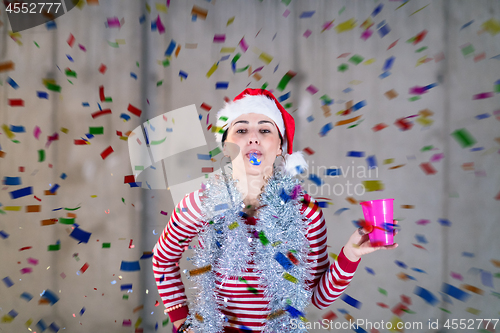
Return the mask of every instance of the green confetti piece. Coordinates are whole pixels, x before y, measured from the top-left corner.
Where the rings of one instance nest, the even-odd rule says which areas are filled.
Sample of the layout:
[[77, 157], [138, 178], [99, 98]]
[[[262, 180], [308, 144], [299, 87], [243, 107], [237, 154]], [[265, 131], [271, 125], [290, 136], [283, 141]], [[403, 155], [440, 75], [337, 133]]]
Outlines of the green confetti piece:
[[410, 98], [409, 97], [408, 101], [412, 102], [414, 101], [416, 101], [422, 98], [419, 96], [415, 96]]
[[170, 63], [169, 59], [165, 59], [162, 63], [163, 67], [166, 67], [170, 65]]
[[208, 153], [211, 155], [209, 156], [213, 157], [219, 154], [220, 153], [222, 153], [222, 150], [218, 147], [217, 147]]
[[291, 2], [291, 0], [281, 0], [281, 2], [285, 4], [287, 7]]
[[12, 140], [10, 140], [14, 143], [20, 143], [20, 141], [16, 139]]
[[404, 312], [410, 314], [414, 314], [417, 313], [413, 311], [408, 309], [400, 309]]
[[320, 99], [321, 100], [325, 103], [323, 104], [329, 104], [333, 103], [333, 101], [330, 97], [329, 99], [329, 96], [325, 94], [326, 95], [321, 96]]
[[258, 293], [257, 289], [256, 289], [252, 287], [248, 287], [247, 290], [248, 290], [254, 294], [258, 294]]
[[448, 310], [440, 307], [439, 309], [450, 314], [451, 314], [451, 311]]
[[282, 276], [285, 279], [293, 283], [298, 283], [298, 279], [286, 272], [284, 272]]
[[422, 152], [431, 150], [435, 147], [432, 145], [428, 145], [430, 146], [424, 146], [423, 149], [422, 147], [420, 151]]
[[60, 250], [60, 244], [55, 244], [53, 245], [49, 245], [48, 247], [48, 251], [56, 251]]
[[405, 42], [408, 43], [413, 43], [416, 39], [416, 37], [413, 37], [409, 39]]
[[161, 140], [151, 141], [151, 145], [158, 145], [163, 143], [166, 139], [166, 137]]
[[265, 246], [270, 243], [266, 236], [265, 237], [264, 231], [260, 231], [258, 235], [261, 242], [264, 246]]
[[156, 85], [157, 85], [157, 87], [162, 85], [163, 84], [163, 80], [159, 80], [161, 81], [158, 81]]
[[117, 42], [113, 42], [107, 41], [108, 45], [114, 48], [119, 48], [119, 44]]
[[41, 47], [34, 41], [34, 44], [39, 48]]
[[139, 69], [140, 65], [139, 67], [139, 63], [140, 62], [136, 61], [136, 65]]
[[45, 151], [43, 149], [39, 149], [41, 150], [38, 150], [38, 155], [39, 157], [38, 162], [43, 162], [45, 159]]
[[338, 15], [340, 15], [345, 11], [346, 7], [344, 6], [339, 10]]
[[491, 295], [492, 295], [500, 299], [500, 293], [494, 292], [492, 290]]
[[59, 218], [59, 223], [68, 225], [73, 224], [75, 223], [75, 219], [73, 218]]
[[239, 59], [241, 56], [240, 52], [239, 54], [238, 52], [233, 58], [231, 61], [232, 63], [236, 63]]
[[241, 282], [248, 283], [248, 282], [245, 278], [241, 277], [238, 277], [238, 280]]
[[75, 211], [81, 208], [80, 205], [79, 207], [73, 208], [64, 208], [64, 210], [71, 211]]
[[72, 81], [68, 79], [67, 81], [71, 84], [73, 85], [73, 82]]
[[112, 98], [110, 97], [105, 97], [104, 103], [105, 102], [112, 102]]
[[169, 322], [169, 318], [168, 318], [164, 320], [163, 319], [162, 326], [162, 327], [166, 326]]
[[103, 243], [102, 246], [102, 248], [110, 248], [111, 247], [111, 243]]
[[500, 84], [496, 84], [494, 87], [494, 92], [499, 93], [500, 91]]
[[493, 276], [496, 278], [500, 278], [500, 273], [497, 273]]
[[465, 56], [463, 57], [467, 57], [469, 55], [474, 53], [475, 51], [475, 50], [472, 44], [469, 45], [461, 49], [462, 53]]
[[229, 225], [228, 226], [229, 229], [232, 230], [233, 230], [239, 226], [238, 222], [236, 221], [234, 222]]
[[125, 203], [125, 199], [123, 197], [121, 198], [123, 203]]
[[294, 76], [295, 75], [291, 75], [288, 73], [286, 73], [282, 78], [278, 84], [277, 89], [277, 90], [282, 91], [284, 90], [289, 82]]
[[[261, 87], [261, 89], [266, 89], [268, 86], [268, 82], [265, 82]], [[499, 86], [500, 88], [500, 85], [498, 85]]]
[[50, 83], [48, 83], [46, 87], [48, 88], [46, 89], [57, 92], [61, 92], [61, 87], [58, 85]]
[[381, 288], [378, 288], [378, 291], [382, 294], [386, 296], [387, 296], [387, 291]]
[[286, 103], [284, 106], [285, 109], [290, 108], [293, 106], [293, 103]]
[[236, 69], [236, 73], [238, 73], [246, 71], [250, 66], [248, 64], [246, 67], [238, 69]]
[[451, 134], [455, 140], [459, 143], [462, 148], [465, 148], [473, 146], [477, 141], [476, 140], [470, 133], [467, 129], [463, 128], [457, 130], [452, 133]]
[[220, 119], [218, 120], [227, 121], [228, 119], [228, 117], [222, 116], [218, 118]]
[[123, 295], [122, 299], [128, 300], [129, 296], [127, 295]]
[[77, 78], [77, 74], [76, 72], [71, 70], [72, 69], [66, 69], [65, 72], [66, 76]]
[[144, 170], [144, 166], [137, 166], [136, 164], [135, 168], [136, 172], [138, 170]]
[[339, 65], [337, 69], [338, 69], [339, 72], [345, 72], [348, 68], [349, 67], [348, 64], [342, 63], [344, 64]]
[[353, 55], [348, 61], [356, 65], [357, 65], [363, 61], [364, 59], [365, 58], [361, 56], [356, 54], [357, 55]]
[[89, 127], [89, 133], [93, 135], [99, 135], [103, 134], [104, 130], [103, 126], [99, 127]]
[[6, 212], [5, 211], [0, 209], [0, 214], [6, 214]]
[[422, 47], [416, 50], [416, 51], [414, 52], [419, 53], [427, 49], [429, 47], [425, 46], [423, 47]]

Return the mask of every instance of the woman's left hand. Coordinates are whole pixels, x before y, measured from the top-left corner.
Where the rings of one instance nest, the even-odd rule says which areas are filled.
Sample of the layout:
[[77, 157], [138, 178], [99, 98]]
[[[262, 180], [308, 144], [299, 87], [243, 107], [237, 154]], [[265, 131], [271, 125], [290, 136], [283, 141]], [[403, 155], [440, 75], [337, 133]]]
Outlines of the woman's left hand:
[[[390, 245], [374, 247], [370, 244], [368, 233], [370, 232], [370, 225], [365, 225], [363, 228], [364, 235], [361, 235], [358, 229], [352, 234], [348, 241], [343, 250], [345, 255], [350, 261], [355, 262], [359, 260], [363, 255], [382, 249], [386, 250], [391, 249], [398, 247], [397, 243]], [[398, 234], [396, 228], [393, 229], [394, 235]], [[398, 221], [393, 220], [394, 225], [396, 225]]]

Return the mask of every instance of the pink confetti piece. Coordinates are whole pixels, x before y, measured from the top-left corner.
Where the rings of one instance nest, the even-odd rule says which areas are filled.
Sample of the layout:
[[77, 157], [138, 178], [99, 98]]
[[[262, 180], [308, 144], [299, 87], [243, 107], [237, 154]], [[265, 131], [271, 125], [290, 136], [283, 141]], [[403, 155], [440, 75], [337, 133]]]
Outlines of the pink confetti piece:
[[364, 40], [365, 41], [372, 36], [373, 32], [373, 30], [369, 29], [366, 30], [362, 33], [360, 38]]
[[246, 52], [248, 48], [248, 46], [244, 38], [244, 37], [240, 40], [239, 45], [243, 52]]
[[440, 154], [435, 154], [431, 157], [430, 161], [433, 162], [438, 162], [442, 159], [444, 158], [444, 154], [442, 153], [438, 153]]
[[329, 30], [333, 25], [333, 21], [327, 21], [329, 22], [325, 22], [322, 27], [322, 32], [326, 30]]
[[61, 278], [65, 279], [66, 278], [66, 274], [63, 272], [60, 274]]
[[162, 23], [160, 16], [158, 15], [156, 22], [157, 27], [159, 34], [161, 34], [165, 33], [165, 28], [163, 24]]
[[27, 260], [28, 263], [36, 266], [36, 264], [37, 266], [39, 261], [37, 259], [29, 257]]
[[33, 134], [36, 139], [38, 140], [41, 133], [42, 132], [40, 128], [38, 127], [40, 126], [36, 126], [34, 129], [34, 130]]
[[23, 268], [20, 270], [21, 274], [27, 274], [32, 272], [32, 268], [28, 267], [24, 268]]
[[452, 278], [462, 281], [463, 281], [463, 278], [461, 274], [453, 272], [451, 272], [450, 275]]
[[287, 18], [289, 16], [290, 12], [290, 10], [286, 9], [283, 14], [283, 17]]
[[311, 85], [307, 87], [306, 90], [307, 91], [313, 95], [317, 93], [318, 91], [318, 90], [315, 86]]
[[489, 98], [494, 96], [494, 93], [492, 92], [484, 92], [486, 93], [482, 93], [474, 95], [473, 96], [473, 100], [484, 99]]
[[86, 48], [81, 44], [78, 44], [79, 48], [83, 51], [86, 52]]
[[226, 35], [224, 34], [215, 34], [213, 40], [214, 43], [224, 43], [226, 38]]
[[308, 38], [312, 33], [312, 31], [308, 29], [304, 32], [303, 36], [306, 38]]
[[125, 320], [124, 318], [122, 326], [130, 327], [132, 325], [132, 321], [129, 319]]
[[425, 162], [420, 164], [421, 169], [423, 170], [425, 174], [429, 175], [436, 174], [437, 172], [435, 168], [429, 163], [427, 162]]
[[436, 63], [444, 59], [445, 58], [444, 53], [445, 52], [440, 52], [440, 53], [434, 56], [434, 59]]
[[430, 220], [422, 219], [418, 221], [417, 220], [416, 224], [421, 225], [425, 225], [431, 222]]
[[340, 55], [336, 58], [338, 59], [341, 58], [344, 58], [350, 55], [352, 53], [344, 53]]
[[117, 17], [113, 17], [111, 18], [107, 18], [107, 27], [110, 28], [120, 28], [121, 26], [121, 24], [118, 18]]

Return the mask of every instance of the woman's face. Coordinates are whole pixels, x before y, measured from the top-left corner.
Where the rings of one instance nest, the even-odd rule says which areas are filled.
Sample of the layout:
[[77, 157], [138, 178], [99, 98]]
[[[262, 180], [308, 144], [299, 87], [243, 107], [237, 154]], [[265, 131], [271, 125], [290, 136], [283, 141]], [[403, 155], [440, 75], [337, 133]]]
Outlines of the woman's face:
[[[258, 175], [262, 174], [268, 176], [272, 174], [273, 164], [277, 156], [281, 154], [279, 131], [272, 119], [262, 114], [251, 113], [242, 115], [235, 119], [231, 124], [228, 130], [226, 141], [237, 145], [240, 150], [240, 155], [243, 159], [243, 165], [247, 175]], [[250, 163], [251, 153], [255, 154], [255, 157], [261, 162], [260, 165]]]

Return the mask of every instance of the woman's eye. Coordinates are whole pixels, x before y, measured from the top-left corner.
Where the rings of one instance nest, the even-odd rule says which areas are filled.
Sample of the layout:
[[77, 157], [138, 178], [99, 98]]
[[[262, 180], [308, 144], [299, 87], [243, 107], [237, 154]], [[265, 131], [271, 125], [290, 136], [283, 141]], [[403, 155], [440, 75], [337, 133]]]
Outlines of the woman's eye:
[[241, 134], [246, 132], [246, 130], [244, 129], [240, 129], [236, 131], [236, 133], [240, 133]]
[[263, 129], [262, 128], [261, 133], [270, 133], [270, 130], [266, 129]]

